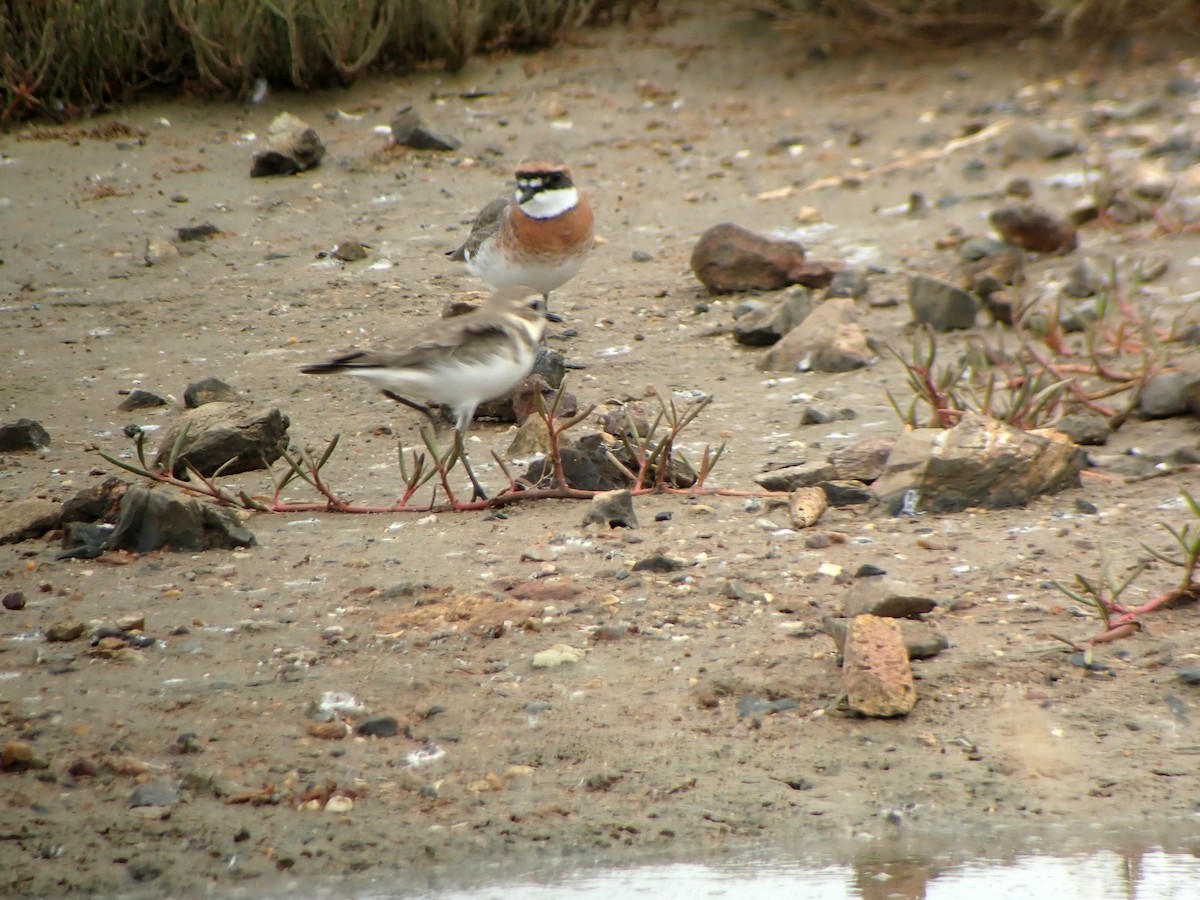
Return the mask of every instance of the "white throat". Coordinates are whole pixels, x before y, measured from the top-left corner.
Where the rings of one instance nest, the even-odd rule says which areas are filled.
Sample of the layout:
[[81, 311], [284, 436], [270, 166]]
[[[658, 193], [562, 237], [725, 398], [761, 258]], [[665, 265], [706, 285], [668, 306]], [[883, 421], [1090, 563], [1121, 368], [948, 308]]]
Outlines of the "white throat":
[[547, 219], [555, 217], [567, 212], [574, 208], [579, 203], [579, 195], [575, 186], [565, 188], [540, 191], [519, 206], [529, 216], [536, 219]]

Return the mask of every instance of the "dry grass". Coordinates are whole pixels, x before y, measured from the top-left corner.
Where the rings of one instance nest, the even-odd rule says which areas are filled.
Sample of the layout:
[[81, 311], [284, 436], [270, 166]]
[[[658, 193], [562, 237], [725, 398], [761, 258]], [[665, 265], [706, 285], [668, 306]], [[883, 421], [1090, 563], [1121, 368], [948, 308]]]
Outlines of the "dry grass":
[[132, 96], [150, 85], [186, 82], [216, 92], [248, 95], [258, 78], [298, 88], [351, 81], [369, 69], [434, 61], [456, 69], [479, 49], [521, 49], [549, 45], [566, 29], [655, 9], [658, 0], [166, 0], [22, 0], [0, 4], [0, 125], [30, 117], [68, 118]]
[[777, 20], [783, 28], [802, 30], [815, 38], [815, 42], [833, 52], [850, 52], [874, 45], [920, 41], [960, 43], [1004, 33], [1056, 32], [1070, 39], [1091, 39], [1130, 31], [1156, 28], [1200, 32], [1200, 0], [994, 0], [985, 4], [973, 0], [755, 0], [752, 8]]

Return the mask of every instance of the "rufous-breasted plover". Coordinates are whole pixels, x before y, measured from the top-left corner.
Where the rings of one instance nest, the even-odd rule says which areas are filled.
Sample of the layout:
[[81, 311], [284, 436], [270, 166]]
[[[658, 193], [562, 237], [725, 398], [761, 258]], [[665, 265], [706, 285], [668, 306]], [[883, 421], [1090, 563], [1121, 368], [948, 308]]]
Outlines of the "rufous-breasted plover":
[[434, 418], [429, 410], [412, 397], [449, 408], [455, 416], [456, 438], [477, 499], [487, 497], [467, 462], [464, 440], [478, 404], [509, 392], [530, 374], [548, 320], [561, 321], [560, 317], [548, 313], [542, 293], [525, 286], [508, 286], [493, 293], [477, 310], [433, 323], [400, 338], [391, 349], [355, 349], [328, 361], [301, 367], [305, 374], [345, 373], [370, 381], [391, 398]]
[[492, 201], [478, 213], [466, 243], [446, 255], [455, 260], [465, 262], [468, 271], [480, 277], [494, 290], [513, 285], [524, 285], [541, 293], [545, 297], [576, 275], [593, 244], [594, 220], [590, 205], [574, 184], [569, 166], [556, 154], [547, 152], [523, 160], [516, 166], [516, 191]]

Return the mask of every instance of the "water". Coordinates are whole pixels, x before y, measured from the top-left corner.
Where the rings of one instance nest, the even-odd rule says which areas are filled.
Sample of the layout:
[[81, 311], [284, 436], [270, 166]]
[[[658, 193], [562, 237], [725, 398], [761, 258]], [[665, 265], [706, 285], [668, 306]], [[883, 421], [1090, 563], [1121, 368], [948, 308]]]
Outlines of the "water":
[[816, 862], [772, 853], [741, 856], [715, 862], [670, 862], [572, 870], [542, 875], [475, 872], [468, 887], [450, 871], [423, 886], [399, 885], [395, 878], [350, 886], [344, 884], [313, 892], [313, 885], [294, 884], [271, 897], [305, 897], [311, 900], [513, 900], [614, 900], [648, 898], [655, 900], [785, 900], [1023, 900], [1198, 900], [1200, 894], [1200, 828], [1191, 851], [1158, 847], [1047, 853], [1026, 850], [1011, 856], [992, 858], [982, 855], [964, 858], [955, 850], [900, 856], [879, 853], [876, 847], [852, 861]]

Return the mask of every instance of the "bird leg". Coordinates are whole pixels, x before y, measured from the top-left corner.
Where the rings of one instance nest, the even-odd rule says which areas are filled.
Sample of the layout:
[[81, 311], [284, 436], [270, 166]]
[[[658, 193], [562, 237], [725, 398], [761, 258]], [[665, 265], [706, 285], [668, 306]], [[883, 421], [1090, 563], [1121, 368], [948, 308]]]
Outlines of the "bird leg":
[[486, 493], [477, 478], [471, 466], [464, 442], [464, 437], [462, 432], [456, 429], [455, 436], [458, 453], [464, 468], [471, 482], [473, 489], [472, 501], [477, 500], [481, 500], [485, 501], [489, 499]]
[[431, 422], [435, 427], [440, 423], [435, 414], [426, 406], [399, 395], [389, 390], [385, 389], [381, 392], [389, 398], [421, 413], [430, 419]]

